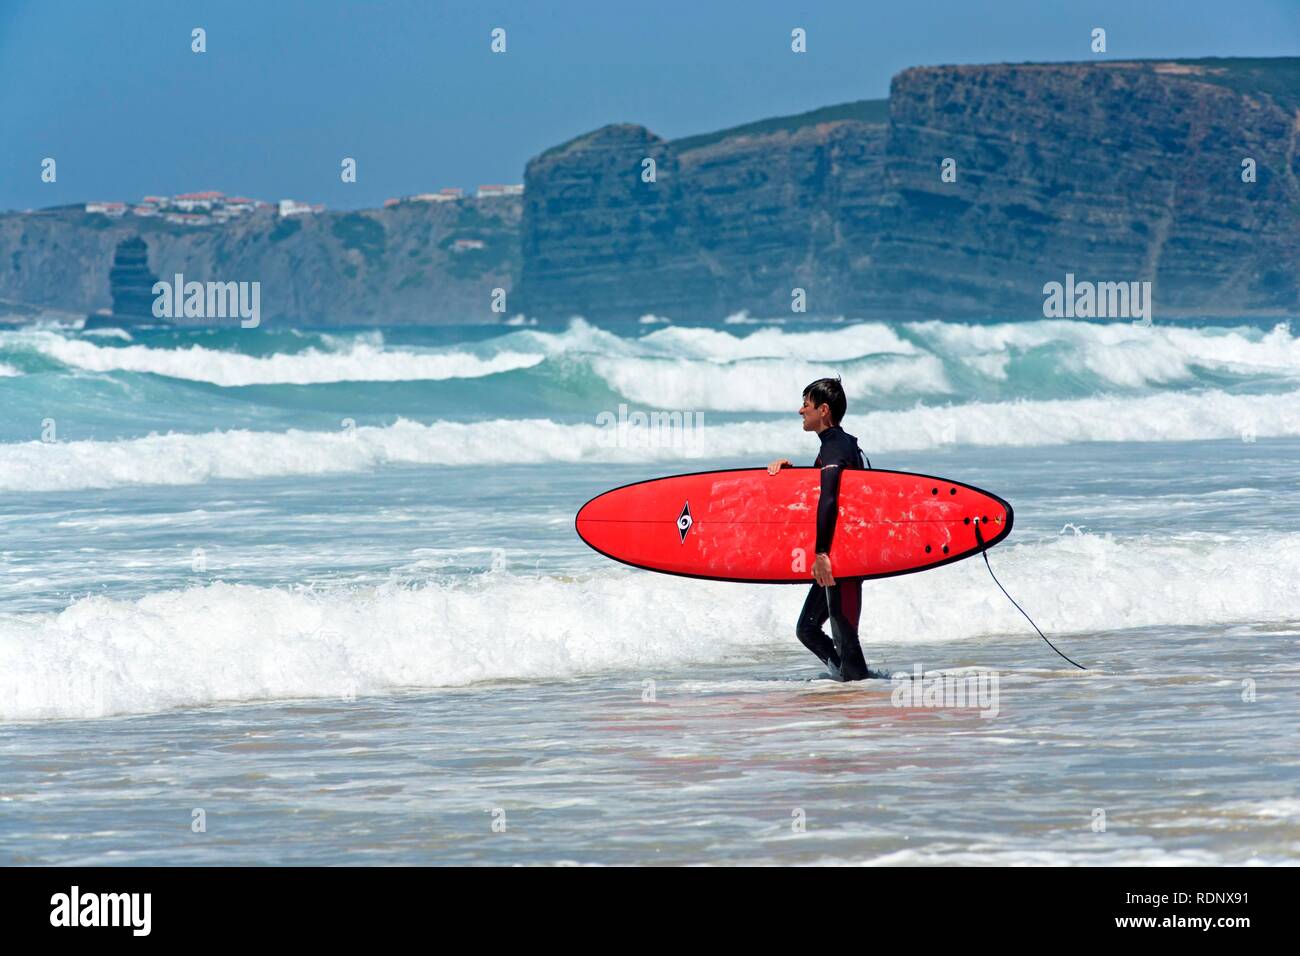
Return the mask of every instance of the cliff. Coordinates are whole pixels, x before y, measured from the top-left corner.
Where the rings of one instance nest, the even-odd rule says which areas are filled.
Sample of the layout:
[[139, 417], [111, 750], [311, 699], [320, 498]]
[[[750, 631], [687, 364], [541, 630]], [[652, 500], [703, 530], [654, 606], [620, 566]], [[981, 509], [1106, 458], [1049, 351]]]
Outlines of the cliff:
[[[606, 127], [538, 157], [526, 167], [521, 298], [529, 314], [629, 316], [648, 312], [684, 317], [745, 309], [760, 314], [790, 314], [791, 288], [806, 289], [809, 313], [902, 317], [1041, 316], [1043, 284], [1070, 273], [1096, 281], [1152, 281], [1157, 316], [1295, 312], [1300, 264], [1300, 59], [1282, 59], [932, 67], [905, 70], [892, 82], [887, 121], [875, 122], [863, 104], [847, 104], [836, 117], [789, 118], [782, 128], [751, 128], [672, 144], [637, 126]], [[658, 182], [640, 181], [642, 157], [657, 159]], [[942, 182], [939, 163], [948, 156], [956, 162], [956, 181]], [[1242, 183], [1242, 159], [1256, 161], [1258, 182]]]
[[[525, 175], [520, 298], [531, 315], [636, 316], [650, 312], [675, 316], [718, 315], [744, 308], [767, 312], [789, 312], [792, 286], [816, 286], [836, 275], [849, 273], [877, 231], [882, 196], [886, 130], [884, 101], [863, 102], [670, 143], [635, 125], [609, 126], [555, 148], [529, 163]], [[643, 181], [643, 159], [655, 159], [655, 182]]]
[[[932, 68], [904, 71], [892, 84], [885, 207], [871, 262], [842, 308], [945, 315], [1022, 314], [1042, 309], [1042, 284], [1071, 273], [1098, 281], [1151, 280], [1157, 315], [1284, 313], [1299, 307], [1296, 282], [1300, 256], [1300, 159], [1295, 152], [1300, 120], [1300, 59]], [[939, 156], [954, 156], [959, 170], [956, 183], [943, 184], [935, 172]], [[1242, 182], [1242, 159], [1249, 157], [1257, 162], [1258, 182]]]
[[[193, 227], [129, 215], [117, 220], [71, 208], [0, 216], [0, 299], [81, 313], [108, 309], [113, 304], [110, 274], [118, 244], [135, 237], [145, 242], [147, 259], [137, 265], [169, 281], [179, 271], [190, 281], [261, 281], [262, 321], [322, 324], [355, 324], [495, 321], [503, 316], [491, 311], [491, 289], [510, 288], [518, 268], [519, 196], [443, 203], [406, 203], [380, 210], [281, 217], [266, 211], [223, 224]], [[484, 247], [456, 251], [456, 240], [479, 239]]]

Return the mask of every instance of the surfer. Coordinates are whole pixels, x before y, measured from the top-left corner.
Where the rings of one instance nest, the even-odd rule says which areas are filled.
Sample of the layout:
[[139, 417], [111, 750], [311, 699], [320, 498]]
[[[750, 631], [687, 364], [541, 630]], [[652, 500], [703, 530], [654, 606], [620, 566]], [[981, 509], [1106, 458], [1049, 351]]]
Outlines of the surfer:
[[[817, 432], [822, 446], [814, 466], [822, 469], [817, 513], [815, 555], [812, 573], [814, 581], [800, 615], [796, 630], [799, 640], [825, 664], [834, 679], [847, 681], [860, 680], [870, 676], [859, 641], [858, 630], [861, 608], [862, 578], [841, 579], [837, 582], [833, 575], [829, 556], [838, 514], [838, 493], [843, 470], [869, 467], [854, 437], [839, 426], [848, 406], [840, 379], [821, 378], [804, 389], [802, 406], [799, 410], [805, 431]], [[782, 468], [793, 466], [788, 459], [779, 459], [769, 464], [768, 473], [774, 475]], [[822, 628], [829, 617], [833, 638], [828, 638]]]

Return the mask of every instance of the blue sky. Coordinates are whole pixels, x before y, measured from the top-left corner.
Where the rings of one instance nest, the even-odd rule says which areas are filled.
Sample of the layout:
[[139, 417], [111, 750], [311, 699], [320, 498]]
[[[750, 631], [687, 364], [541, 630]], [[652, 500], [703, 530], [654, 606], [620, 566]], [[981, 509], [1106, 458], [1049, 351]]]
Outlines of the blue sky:
[[[1293, 55], [1300, 50], [1300, 0], [1127, 0], [1123, 2], [822, 0], [806, 3], [627, 0], [453, 4], [391, 0], [346, 3], [329, 0], [0, 0], [0, 210], [212, 188], [271, 200], [288, 197], [324, 202], [333, 209], [376, 206], [388, 197], [452, 186], [521, 181], [525, 161], [551, 145], [610, 122], [638, 122], [669, 139], [851, 100], [886, 96], [891, 75], [913, 64], [1089, 60], [1089, 30], [1106, 28], [1110, 58]], [[358, 183], [344, 185], [338, 175], [344, 155], [358, 159]], [[43, 156], [58, 160], [58, 183], [42, 184], [38, 174]], [[790, 29], [807, 29], [809, 53], [790, 53]], [[488, 51], [493, 27], [507, 29], [507, 54]], [[208, 53], [190, 52], [190, 30], [207, 29]]]

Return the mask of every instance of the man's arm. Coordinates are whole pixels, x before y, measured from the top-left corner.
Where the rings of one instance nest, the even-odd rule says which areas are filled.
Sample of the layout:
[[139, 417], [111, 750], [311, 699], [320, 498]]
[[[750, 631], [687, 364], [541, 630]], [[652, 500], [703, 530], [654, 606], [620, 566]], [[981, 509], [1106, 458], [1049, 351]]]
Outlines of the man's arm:
[[820, 492], [817, 511], [815, 554], [828, 554], [831, 548], [838, 515], [838, 493], [841, 481], [842, 467], [838, 462], [823, 467], [821, 473]]
[[813, 569], [813, 578], [817, 584], [827, 587], [835, 584], [829, 556], [838, 514], [838, 493], [842, 468], [837, 463], [822, 467], [821, 476], [821, 483], [817, 514], [817, 531]]

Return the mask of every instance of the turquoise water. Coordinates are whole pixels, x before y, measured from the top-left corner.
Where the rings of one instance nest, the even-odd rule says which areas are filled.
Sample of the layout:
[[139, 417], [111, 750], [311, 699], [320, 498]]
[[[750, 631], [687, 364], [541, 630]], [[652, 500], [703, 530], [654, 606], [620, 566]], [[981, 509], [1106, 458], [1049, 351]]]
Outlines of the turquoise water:
[[[747, 319], [691, 328], [662, 323], [378, 330], [138, 330], [92, 334], [57, 326], [0, 330], [0, 862], [845, 862], [1295, 863], [1299, 858], [1296, 657], [1300, 633], [1300, 346], [1288, 327], [1240, 322], [1143, 328], [1123, 323], [766, 323]], [[864, 645], [872, 664], [901, 678], [845, 688], [825, 680], [792, 635], [803, 589], [723, 584], [658, 576], [614, 565], [582, 546], [571, 529], [576, 508], [602, 489], [656, 475], [815, 457], [794, 413], [803, 384], [824, 373], [842, 374], [851, 398], [846, 422], [878, 467], [945, 475], [997, 492], [1016, 506], [1016, 530], [989, 556], [1002, 583], [1087, 674], [1054, 657], [975, 561], [870, 584], [864, 595]], [[918, 665], [924, 674], [996, 676], [997, 708], [899, 703], [898, 693]], [[621, 409], [683, 413], [676, 433], [603, 428]], [[207, 833], [191, 831], [193, 809], [206, 810]]]

